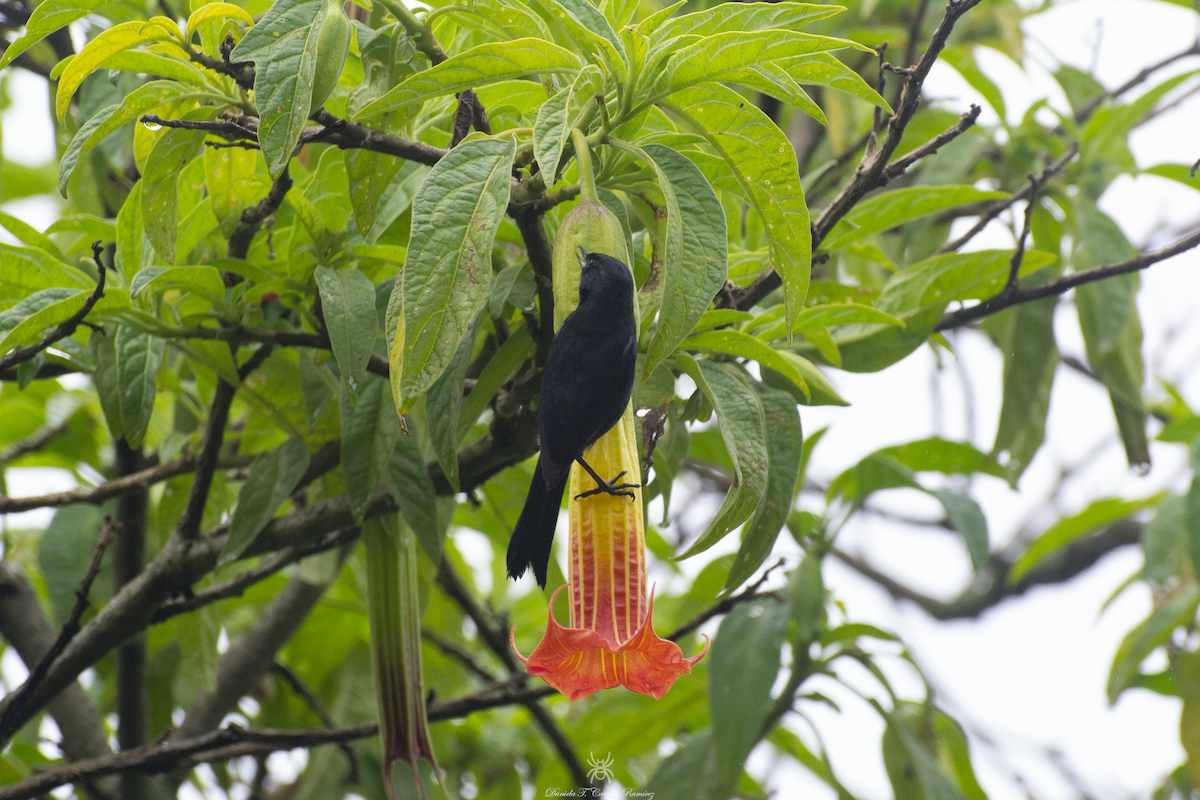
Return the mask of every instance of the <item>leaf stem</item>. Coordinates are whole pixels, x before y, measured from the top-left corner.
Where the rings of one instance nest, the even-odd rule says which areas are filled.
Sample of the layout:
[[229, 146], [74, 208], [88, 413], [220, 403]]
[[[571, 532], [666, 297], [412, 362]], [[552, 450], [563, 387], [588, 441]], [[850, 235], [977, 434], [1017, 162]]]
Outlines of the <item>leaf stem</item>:
[[417, 18], [403, 3], [396, 0], [380, 0], [381, 4], [394, 16], [414, 39], [414, 43], [419, 50], [428, 57], [434, 66], [449, 58], [430, 29]]
[[593, 173], [589, 146], [583, 132], [577, 128], [573, 128], [571, 132], [572, 142], [575, 148], [579, 167], [580, 197], [594, 201], [598, 200], [594, 175]]

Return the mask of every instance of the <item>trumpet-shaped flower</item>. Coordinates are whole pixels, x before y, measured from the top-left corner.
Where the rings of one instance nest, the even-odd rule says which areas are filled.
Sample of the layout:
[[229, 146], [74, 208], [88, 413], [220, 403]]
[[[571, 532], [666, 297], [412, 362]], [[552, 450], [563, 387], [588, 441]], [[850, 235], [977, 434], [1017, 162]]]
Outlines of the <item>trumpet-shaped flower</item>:
[[[634, 691], [661, 699], [680, 675], [688, 673], [707, 650], [687, 659], [675, 643], [657, 637], [651, 624], [653, 594], [647, 590], [643, 511], [640, 489], [634, 489], [635, 498], [599, 494], [576, 500], [575, 496], [596, 486], [577, 463], [572, 469], [569, 486], [569, 572], [570, 628], [561, 627], [552, 611], [561, 587], [552, 596], [546, 635], [527, 660], [518, 653], [530, 674], [540, 676], [574, 702], [601, 689], [623, 685]], [[624, 470], [626, 476], [640, 477], [632, 403], [618, 424], [583, 455], [601, 476], [612, 477]]]

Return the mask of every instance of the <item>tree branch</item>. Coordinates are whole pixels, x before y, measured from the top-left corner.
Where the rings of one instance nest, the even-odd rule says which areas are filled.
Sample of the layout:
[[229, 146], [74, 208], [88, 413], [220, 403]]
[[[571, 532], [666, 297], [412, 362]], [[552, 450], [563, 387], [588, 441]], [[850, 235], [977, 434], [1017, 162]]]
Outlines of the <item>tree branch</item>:
[[[10, 561], [0, 561], [0, 634], [16, 651], [29, 670], [33, 670], [53, 646], [57, 633], [45, 615], [35, 589]], [[48, 704], [48, 711], [57, 723], [62, 734], [61, 748], [71, 761], [112, 755], [103, 719], [78, 682], [72, 682]], [[118, 798], [119, 786], [115, 778], [98, 779], [89, 788], [103, 798]]]
[[301, 142], [319, 140], [336, 146], [342, 149], [361, 149], [383, 153], [430, 166], [436, 164], [445, 154], [445, 150], [417, 141], [412, 141], [351, 121], [339, 118], [322, 108], [310, 117], [324, 127], [304, 129]]
[[99, 239], [91, 244], [97, 271], [96, 288], [86, 299], [79, 311], [61, 323], [49, 334], [40, 341], [32, 345], [14, 350], [0, 358], [0, 371], [13, 367], [32, 358], [56, 342], [73, 334], [99, 300], [103, 297], [106, 278], [106, 270], [100, 259], [101, 250]]
[[89, 595], [92, 584], [97, 576], [104, 553], [113, 538], [114, 524], [107, 517], [102, 528], [88, 569], [80, 585], [76, 590], [76, 602], [55, 641], [34, 667], [30, 675], [20, 688], [6, 699], [5, 707], [0, 710], [0, 742], [6, 742], [20, 727], [28, 717], [27, 712], [32, 696], [46, 676], [49, 668], [79, 631], [82, 615], [90, 605]]
[[1047, 297], [1059, 295], [1077, 286], [1141, 270], [1200, 245], [1200, 230], [1166, 247], [1141, 254], [1130, 260], [1076, 272], [1034, 287], [1012, 291], [1005, 291], [976, 305], [946, 314], [933, 330], [941, 331], [957, 328], [1009, 307]]
[[835, 548], [831, 552], [838, 559], [883, 588], [895, 598], [913, 602], [937, 620], [976, 618], [986, 610], [1011, 597], [1019, 596], [1038, 585], [1063, 583], [1080, 574], [1113, 550], [1140, 542], [1143, 525], [1133, 520], [1122, 520], [1074, 541], [1047, 556], [1026, 572], [1018, 581], [1010, 583], [1008, 576], [1016, 558], [993, 553], [958, 597], [950, 601], [941, 601], [918, 592], [877, 570], [861, 559]]
[[[0, 466], [5, 466], [24, 455], [41, 450], [47, 443], [60, 433], [67, 429], [69, 422], [69, 418], [56, 425], [43, 427], [32, 434], [15, 442], [3, 451], [0, 451]], [[4, 498], [0, 496], [0, 503]]]
[[232, 258], [245, 259], [247, 255], [253, 239], [265, 220], [278, 210], [288, 192], [292, 187], [293, 181], [286, 167], [263, 199], [243, 212], [233, 234], [229, 238], [228, 256]]

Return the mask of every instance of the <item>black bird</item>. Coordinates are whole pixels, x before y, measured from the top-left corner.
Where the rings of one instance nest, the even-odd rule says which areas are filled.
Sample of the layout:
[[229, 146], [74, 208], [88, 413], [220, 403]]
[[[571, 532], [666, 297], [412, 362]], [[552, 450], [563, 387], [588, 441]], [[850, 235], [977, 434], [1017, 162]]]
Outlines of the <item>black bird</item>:
[[602, 493], [634, 497], [632, 490], [641, 484], [616, 484], [624, 472], [605, 482], [582, 457], [583, 453], [621, 419], [631, 397], [637, 354], [637, 329], [634, 311], [634, 282], [628, 266], [611, 256], [587, 252], [579, 247], [581, 271], [578, 307], [565, 318], [552, 342], [544, 368], [539, 409], [539, 433], [541, 452], [524, 506], [507, 550], [507, 574], [516, 580], [531, 565], [538, 583], [544, 588], [558, 514], [572, 462], [577, 460], [600, 487], [578, 497]]

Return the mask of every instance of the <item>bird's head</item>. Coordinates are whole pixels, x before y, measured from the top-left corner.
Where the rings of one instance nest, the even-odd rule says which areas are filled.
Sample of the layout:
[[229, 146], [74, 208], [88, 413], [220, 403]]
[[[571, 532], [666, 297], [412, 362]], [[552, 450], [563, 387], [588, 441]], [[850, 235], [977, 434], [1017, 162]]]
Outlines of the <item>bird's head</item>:
[[609, 292], [623, 290], [633, 292], [633, 278], [630, 270], [621, 260], [608, 255], [597, 253], [590, 253], [581, 246], [576, 250], [581, 269], [580, 294], [581, 299], [595, 290]]

